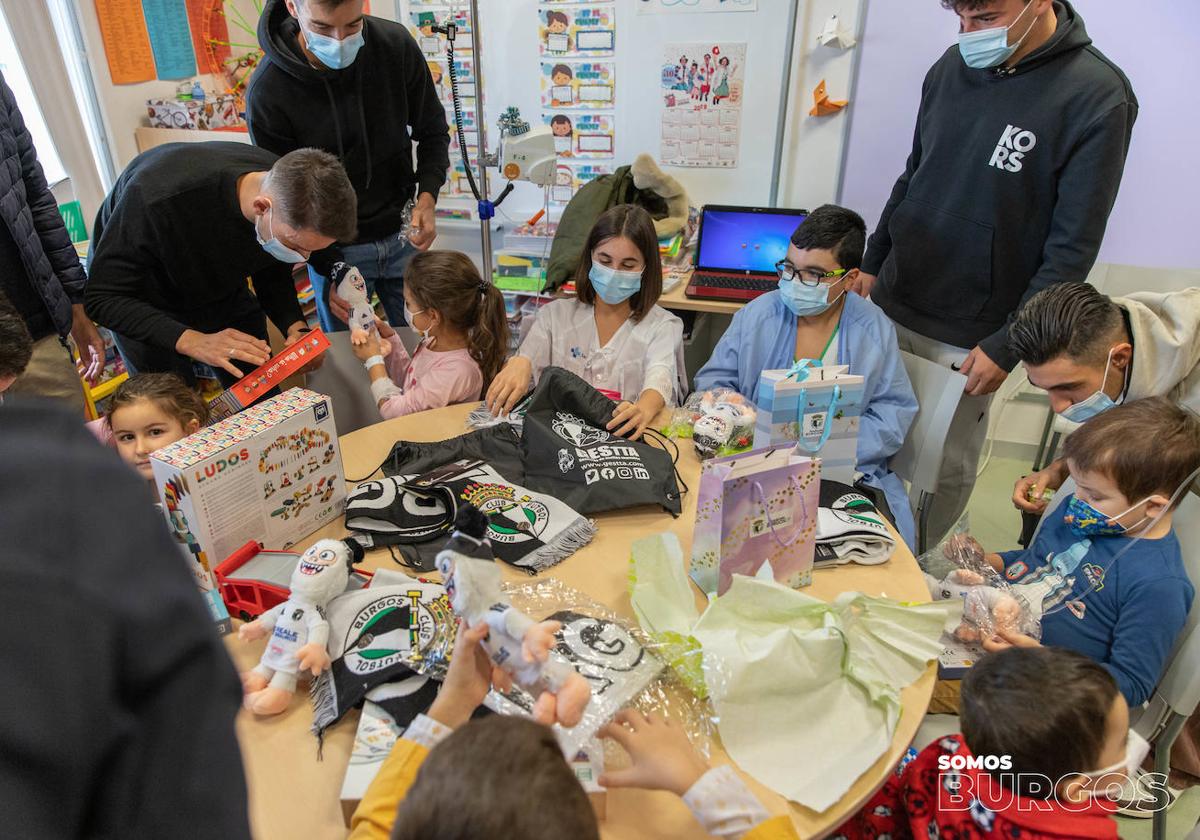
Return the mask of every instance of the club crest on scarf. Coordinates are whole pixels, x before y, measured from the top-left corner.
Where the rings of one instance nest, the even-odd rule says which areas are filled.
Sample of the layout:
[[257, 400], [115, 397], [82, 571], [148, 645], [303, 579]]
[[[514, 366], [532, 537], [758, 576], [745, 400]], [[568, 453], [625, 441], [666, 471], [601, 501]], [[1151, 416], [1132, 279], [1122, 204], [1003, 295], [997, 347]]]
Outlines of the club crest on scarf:
[[430, 599], [430, 591], [414, 587], [402, 595], [391, 595], [368, 604], [349, 622], [344, 645], [344, 665], [353, 673], [362, 675], [374, 673], [403, 661], [413, 667], [418, 667], [424, 652], [429, 650], [441, 629], [453, 625], [453, 616], [445, 592]]
[[491, 541], [511, 544], [541, 537], [550, 519], [550, 513], [547, 506], [528, 495], [518, 495], [512, 486], [498, 484], [472, 483], [461, 491], [460, 498], [476, 507], [489, 518], [488, 537]]

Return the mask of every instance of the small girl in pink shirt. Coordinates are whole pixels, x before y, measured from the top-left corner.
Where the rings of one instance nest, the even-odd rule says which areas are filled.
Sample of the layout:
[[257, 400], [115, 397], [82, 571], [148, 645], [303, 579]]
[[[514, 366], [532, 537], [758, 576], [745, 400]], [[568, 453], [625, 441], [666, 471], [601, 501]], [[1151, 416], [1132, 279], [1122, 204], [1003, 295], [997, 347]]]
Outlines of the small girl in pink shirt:
[[508, 349], [509, 333], [503, 297], [491, 282], [484, 281], [467, 255], [452, 251], [433, 251], [416, 254], [404, 272], [404, 292], [407, 323], [421, 334], [422, 341], [411, 358], [393, 329], [385, 321], [377, 321], [380, 334], [353, 348], [356, 355], [364, 361], [382, 417], [387, 419], [459, 403], [476, 401], [504, 363]]

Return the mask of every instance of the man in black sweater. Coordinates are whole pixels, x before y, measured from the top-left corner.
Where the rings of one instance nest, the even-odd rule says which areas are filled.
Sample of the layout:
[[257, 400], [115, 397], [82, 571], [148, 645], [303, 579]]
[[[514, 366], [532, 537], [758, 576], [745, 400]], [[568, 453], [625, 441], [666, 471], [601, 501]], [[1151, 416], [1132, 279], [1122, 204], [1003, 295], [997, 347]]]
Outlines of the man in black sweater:
[[193, 360], [208, 364], [227, 385], [270, 358], [264, 311], [290, 344], [308, 329], [293, 285], [292, 266], [341, 238], [353, 238], [356, 198], [340, 162], [319, 149], [299, 149], [280, 158], [268, 151], [238, 142], [171, 143], [144, 152], [129, 164], [102, 205], [95, 220], [85, 300], [89, 314], [111, 330], [131, 372], [174, 372], [194, 382]]
[[967, 506], [986, 433], [990, 398], [1017, 362], [1008, 346], [1009, 321], [1025, 300], [1053, 283], [1086, 280], [1097, 254], [1121, 178], [1138, 105], [1127, 78], [1092, 43], [1077, 12], [1067, 0], [941, 0], [960, 17], [959, 44], [947, 50], [925, 77], [911, 155], [887, 202], [863, 260], [859, 294], [868, 295], [895, 321], [900, 348], [963, 372], [969, 380], [945, 444], [943, 466], [926, 536], [930, 545], [950, 529]]
[[0, 486], [0, 638], [0, 812], [3, 836], [15, 838], [161, 838], [238, 840], [250, 837], [246, 788], [234, 725], [241, 702], [240, 683], [205, 605], [142, 480], [92, 437], [77, 418], [61, 410], [10, 401], [0, 407], [0, 456], [5, 479]]
[[[392, 324], [404, 324], [403, 269], [415, 251], [428, 249], [436, 234], [434, 204], [449, 167], [449, 136], [445, 110], [436, 93], [424, 56], [405, 28], [394, 22], [363, 14], [363, 0], [268, 0], [259, 22], [258, 39], [265, 53], [247, 91], [247, 124], [254, 143], [280, 155], [304, 145], [335, 153], [344, 165], [358, 196], [358, 239], [341, 241], [340, 253], [320, 253], [309, 263], [322, 329], [346, 330], [344, 310], [328, 308], [328, 269], [336, 258], [357, 266], [381, 300]], [[404, 206], [415, 197], [410, 234], [406, 241], [402, 231]], [[413, 143], [417, 144], [415, 169], [413, 163]]]

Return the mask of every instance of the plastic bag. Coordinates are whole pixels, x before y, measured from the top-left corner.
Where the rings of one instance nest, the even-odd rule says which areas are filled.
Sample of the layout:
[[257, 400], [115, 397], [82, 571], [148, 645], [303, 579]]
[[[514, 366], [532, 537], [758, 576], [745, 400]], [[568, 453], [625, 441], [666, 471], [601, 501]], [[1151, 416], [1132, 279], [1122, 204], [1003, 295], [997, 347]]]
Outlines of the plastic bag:
[[936, 600], [961, 598], [963, 602], [962, 621], [953, 633], [959, 641], [970, 643], [991, 637], [1000, 631], [1018, 633], [1039, 639], [1041, 634], [1040, 613], [1025, 596], [1020, 585], [1013, 585], [987, 563], [984, 550], [977, 540], [971, 536], [965, 520], [934, 548], [918, 557], [918, 563], [924, 573], [932, 597]]
[[673, 410], [670, 421], [662, 431], [666, 437], [692, 439], [699, 457], [706, 458], [735, 454], [752, 449], [757, 412], [754, 405], [742, 395], [729, 389], [714, 389], [708, 391], [696, 392], [689, 396], [684, 405]]

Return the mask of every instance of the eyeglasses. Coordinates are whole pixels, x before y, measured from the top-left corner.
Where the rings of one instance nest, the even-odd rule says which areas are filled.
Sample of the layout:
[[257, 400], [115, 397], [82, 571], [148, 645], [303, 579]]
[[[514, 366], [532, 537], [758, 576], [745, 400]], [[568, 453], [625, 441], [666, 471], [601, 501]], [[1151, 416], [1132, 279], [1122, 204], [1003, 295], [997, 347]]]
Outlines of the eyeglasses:
[[843, 276], [846, 272], [845, 268], [828, 272], [824, 272], [814, 269], [798, 269], [785, 259], [776, 263], [775, 267], [777, 274], [781, 280], [798, 280], [803, 285], [813, 287], [820, 285], [822, 281]]

